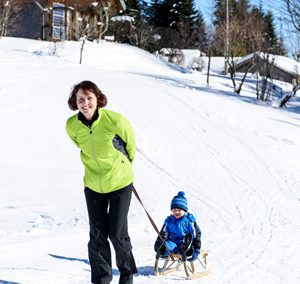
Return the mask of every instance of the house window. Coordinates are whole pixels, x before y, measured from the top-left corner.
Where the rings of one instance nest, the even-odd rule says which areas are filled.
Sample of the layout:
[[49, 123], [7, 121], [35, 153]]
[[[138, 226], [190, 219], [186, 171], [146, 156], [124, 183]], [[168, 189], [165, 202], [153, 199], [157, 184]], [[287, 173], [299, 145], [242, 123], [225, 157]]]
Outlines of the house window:
[[65, 38], [65, 5], [58, 3], [53, 3], [53, 22], [52, 20], [53, 25], [53, 29], [52, 38], [57, 40], [61, 40]]

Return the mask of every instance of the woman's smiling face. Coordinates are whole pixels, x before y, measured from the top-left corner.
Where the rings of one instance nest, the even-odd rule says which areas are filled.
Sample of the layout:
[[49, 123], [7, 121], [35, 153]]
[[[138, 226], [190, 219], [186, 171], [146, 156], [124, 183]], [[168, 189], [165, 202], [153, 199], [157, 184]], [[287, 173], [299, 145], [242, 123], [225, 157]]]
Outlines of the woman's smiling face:
[[87, 90], [79, 89], [77, 93], [76, 94], [76, 101], [78, 109], [85, 117], [88, 120], [90, 120], [95, 112], [97, 108], [97, 98], [95, 94]]

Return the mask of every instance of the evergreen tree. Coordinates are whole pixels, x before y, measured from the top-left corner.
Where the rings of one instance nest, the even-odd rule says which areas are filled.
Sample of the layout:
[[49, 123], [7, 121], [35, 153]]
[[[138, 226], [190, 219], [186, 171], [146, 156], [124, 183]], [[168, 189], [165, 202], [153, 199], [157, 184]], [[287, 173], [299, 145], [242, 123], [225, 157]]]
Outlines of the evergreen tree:
[[194, 48], [200, 49], [200, 51], [205, 52], [209, 51], [208, 50], [208, 37], [207, 35], [205, 22], [203, 16], [201, 12], [199, 10], [197, 17], [197, 18], [194, 24], [193, 32], [191, 37], [192, 43]]
[[283, 55], [286, 53], [282, 40], [277, 37], [276, 31], [274, 23], [274, 17], [272, 12], [268, 11], [266, 15], [264, 16], [263, 21], [264, 19], [265, 35], [265, 49], [269, 52], [273, 54]]
[[195, 45], [191, 40], [192, 37], [195, 32], [196, 28], [196, 24], [198, 15], [195, 5], [194, 0], [151, 0], [151, 7], [149, 10], [150, 21], [149, 22], [156, 31], [159, 27], [160, 33], [162, 33], [162, 28], [174, 30], [174, 37], [176, 37], [176, 44], [177, 48], [190, 48]]
[[149, 10], [149, 23], [154, 27], [168, 27], [169, 25], [170, 9], [165, 0], [152, 0], [151, 3]]
[[[214, 27], [221, 26], [226, 20], [226, 0], [215, 0], [214, 11], [213, 15], [214, 15], [213, 25], [216, 26]], [[234, 8], [236, 5], [235, 0], [228, 0], [229, 14], [230, 18], [232, 16], [234, 12]]]
[[275, 46], [278, 40], [276, 34], [274, 24], [274, 20], [273, 15], [271, 11], [268, 11], [264, 18], [265, 29], [266, 35], [267, 47], [272, 48]]
[[147, 11], [147, 16], [149, 24], [153, 26], [157, 26], [157, 22], [159, 10], [160, 10], [161, 2], [160, 0], [151, 0], [150, 3], [149, 7]]
[[177, 11], [176, 9], [176, 14], [178, 17], [176, 25], [179, 32], [182, 40], [181, 44], [182, 48], [195, 48], [196, 45], [195, 40], [198, 39], [194, 36], [198, 34], [197, 29], [198, 31], [197, 21], [198, 17], [198, 13], [196, 9], [195, 8], [194, 0], [180, 0], [182, 1], [177, 1], [178, 4], [176, 5]]
[[187, 24], [191, 27], [195, 21], [197, 17], [197, 12], [195, 8], [194, 0], [180, 0], [182, 1], [174, 0], [166, 0], [165, 2], [169, 9], [170, 9], [170, 13], [168, 21], [169, 21], [169, 26], [174, 28], [178, 30], [180, 29], [180, 26], [185, 26], [183, 25]]
[[140, 28], [141, 26], [142, 18], [142, 14], [141, 1], [137, 0], [127, 0], [126, 2], [126, 6], [127, 8], [125, 12], [125, 14], [133, 18], [134, 20], [134, 27], [136, 28]]

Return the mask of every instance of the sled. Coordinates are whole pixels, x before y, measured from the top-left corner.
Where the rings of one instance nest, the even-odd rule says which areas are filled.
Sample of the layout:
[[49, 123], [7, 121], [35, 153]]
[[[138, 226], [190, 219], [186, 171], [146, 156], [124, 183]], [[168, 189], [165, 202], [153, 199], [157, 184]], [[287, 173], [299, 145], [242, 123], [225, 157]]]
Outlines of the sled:
[[[171, 255], [164, 259], [160, 258], [160, 253], [158, 252], [155, 259], [154, 269], [154, 273], [156, 276], [161, 275], [166, 275], [177, 271], [181, 271], [183, 266], [185, 274], [185, 278], [191, 280], [200, 278], [206, 276], [211, 272], [207, 268], [207, 261], [208, 251], [202, 251], [200, 257], [196, 260], [191, 262], [186, 260], [185, 254], [182, 255], [178, 254], [172, 254], [174, 260], [172, 260]], [[159, 262], [163, 262], [161, 269], [160, 267]], [[196, 266], [197, 263], [197, 268]]]

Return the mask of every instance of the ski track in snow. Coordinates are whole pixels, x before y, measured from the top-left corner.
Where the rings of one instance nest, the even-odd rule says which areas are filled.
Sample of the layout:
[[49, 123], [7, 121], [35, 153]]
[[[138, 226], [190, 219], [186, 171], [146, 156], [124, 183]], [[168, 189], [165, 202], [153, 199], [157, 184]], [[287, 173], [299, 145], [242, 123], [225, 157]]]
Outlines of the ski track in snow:
[[[6, 127], [5, 120], [8, 116], [13, 127], [24, 121], [24, 128], [18, 130], [20, 137], [2, 141], [3, 149], [7, 150], [0, 165], [5, 176], [0, 186], [9, 190], [4, 196], [5, 203], [0, 205], [0, 283], [80, 283], [89, 283], [90, 269], [87, 258], [88, 224], [82, 193], [78, 191], [82, 184], [78, 153], [66, 139], [63, 127], [66, 117], [71, 114], [65, 110], [68, 90], [72, 84], [86, 78], [97, 81], [100, 76], [103, 88], [110, 96], [111, 105], [128, 116], [135, 126], [138, 144], [135, 166], [136, 187], [147, 208], [160, 227], [169, 210], [169, 201], [182, 188], [187, 194], [190, 210], [196, 216], [203, 233], [202, 241], [203, 249], [209, 249], [208, 263], [212, 274], [192, 283], [285, 283], [292, 284], [300, 283], [300, 269], [294, 251], [300, 252], [298, 213], [292, 208], [299, 209], [299, 191], [298, 164], [289, 163], [290, 171], [284, 168], [281, 150], [291, 161], [299, 143], [299, 136], [280, 134], [289, 131], [288, 125], [298, 127], [299, 118], [294, 119], [280, 112], [280, 119], [268, 108], [242, 103], [235, 98], [227, 98], [225, 94], [230, 92], [228, 79], [221, 80], [221, 76], [215, 77], [215, 87], [208, 88], [204, 83], [207, 78], [172, 71], [170, 67], [137, 71], [128, 62], [113, 66], [77, 67], [71, 57], [61, 58], [46, 57], [35, 48], [30, 53], [5, 51], [3, 63], [7, 68], [0, 86], [0, 97], [7, 97], [1, 106], [1, 129], [5, 137], [14, 137], [16, 132]], [[133, 198], [129, 217], [131, 234], [139, 272], [135, 277], [135, 283], [186, 283], [181, 274], [164, 277], [153, 277], [155, 233], [139, 203]], [[36, 120], [31, 112], [44, 116], [46, 125], [38, 124], [31, 129], [27, 125]], [[113, 258], [113, 284], [118, 282], [119, 275]], [[37, 132], [40, 136], [24, 146], [21, 140], [28, 141]], [[54, 110], [55, 115], [48, 115], [39, 105]], [[11, 172], [19, 172], [20, 178], [15, 180]], [[50, 130], [42, 134], [37, 130], [45, 127]], [[45, 64], [45, 73], [40, 73], [39, 66]], [[52, 64], [63, 58], [63, 66]], [[48, 142], [50, 147], [40, 147]], [[118, 78], [118, 84], [113, 80], [114, 76]], [[57, 152], [64, 157], [56, 158]], [[44, 82], [50, 83], [45, 89]], [[44, 153], [45, 157], [40, 158], [40, 153]]]
[[[226, 251], [223, 256], [226, 260], [226, 266], [235, 266], [234, 272], [230, 273], [223, 277], [224, 283], [228, 283], [232, 282], [230, 279], [234, 278], [234, 274], [243, 272], [245, 266], [256, 264], [263, 256], [268, 249], [268, 247], [274, 237], [273, 228], [276, 227], [273, 223], [273, 219], [277, 213], [281, 218], [281, 212], [270, 203], [268, 199], [264, 198], [259, 192], [239, 175], [239, 173], [230, 168], [230, 164], [226, 166], [226, 160], [218, 157], [218, 150], [211, 145], [206, 144], [198, 138], [194, 136], [195, 139], [207, 147], [212, 159], [215, 159], [223, 170], [232, 180], [248, 197], [254, 203], [260, 202], [260, 208], [264, 208], [264, 212], [260, 212], [260, 215], [253, 217], [243, 210], [240, 206], [241, 202], [235, 200], [235, 193], [228, 191], [236, 207], [237, 215], [240, 219], [235, 228], [241, 235], [235, 238], [242, 240], [241, 244], [236, 247], [236, 251], [229, 251], [231, 255], [238, 255], [240, 251], [244, 251], [240, 258], [226, 258]], [[284, 186], [281, 181], [282, 180], [277, 169], [275, 169], [277, 173], [274, 178], [271, 168], [259, 153], [248, 143], [244, 140], [230, 132], [218, 126], [210, 120], [208, 120], [206, 116], [202, 115], [196, 111], [185, 102], [173, 96], [172, 98], [180, 101], [182, 105], [193, 111], [193, 113], [203, 121], [197, 123], [203, 126], [203, 122], [209, 123], [210, 127], [210, 131], [213, 127], [217, 132], [221, 132], [231, 140], [234, 145], [238, 144], [243, 148], [243, 152], [250, 154], [257, 167], [259, 164], [259, 170], [266, 179], [275, 181], [274, 188], [278, 188], [284, 197]], [[245, 252], [245, 247], [249, 246], [249, 241], [259, 245], [260, 249], [253, 251], [252, 247]], [[209, 206], [212, 214], [216, 214], [217, 203], [212, 202]], [[198, 200], [202, 202], [203, 198], [202, 194], [197, 195], [193, 194], [193, 200]], [[220, 208], [220, 218], [224, 213], [222, 208]], [[203, 205], [207, 205], [207, 201]], [[264, 236], [263, 240], [260, 236]], [[251, 240], [248, 239], [251, 235]]]

